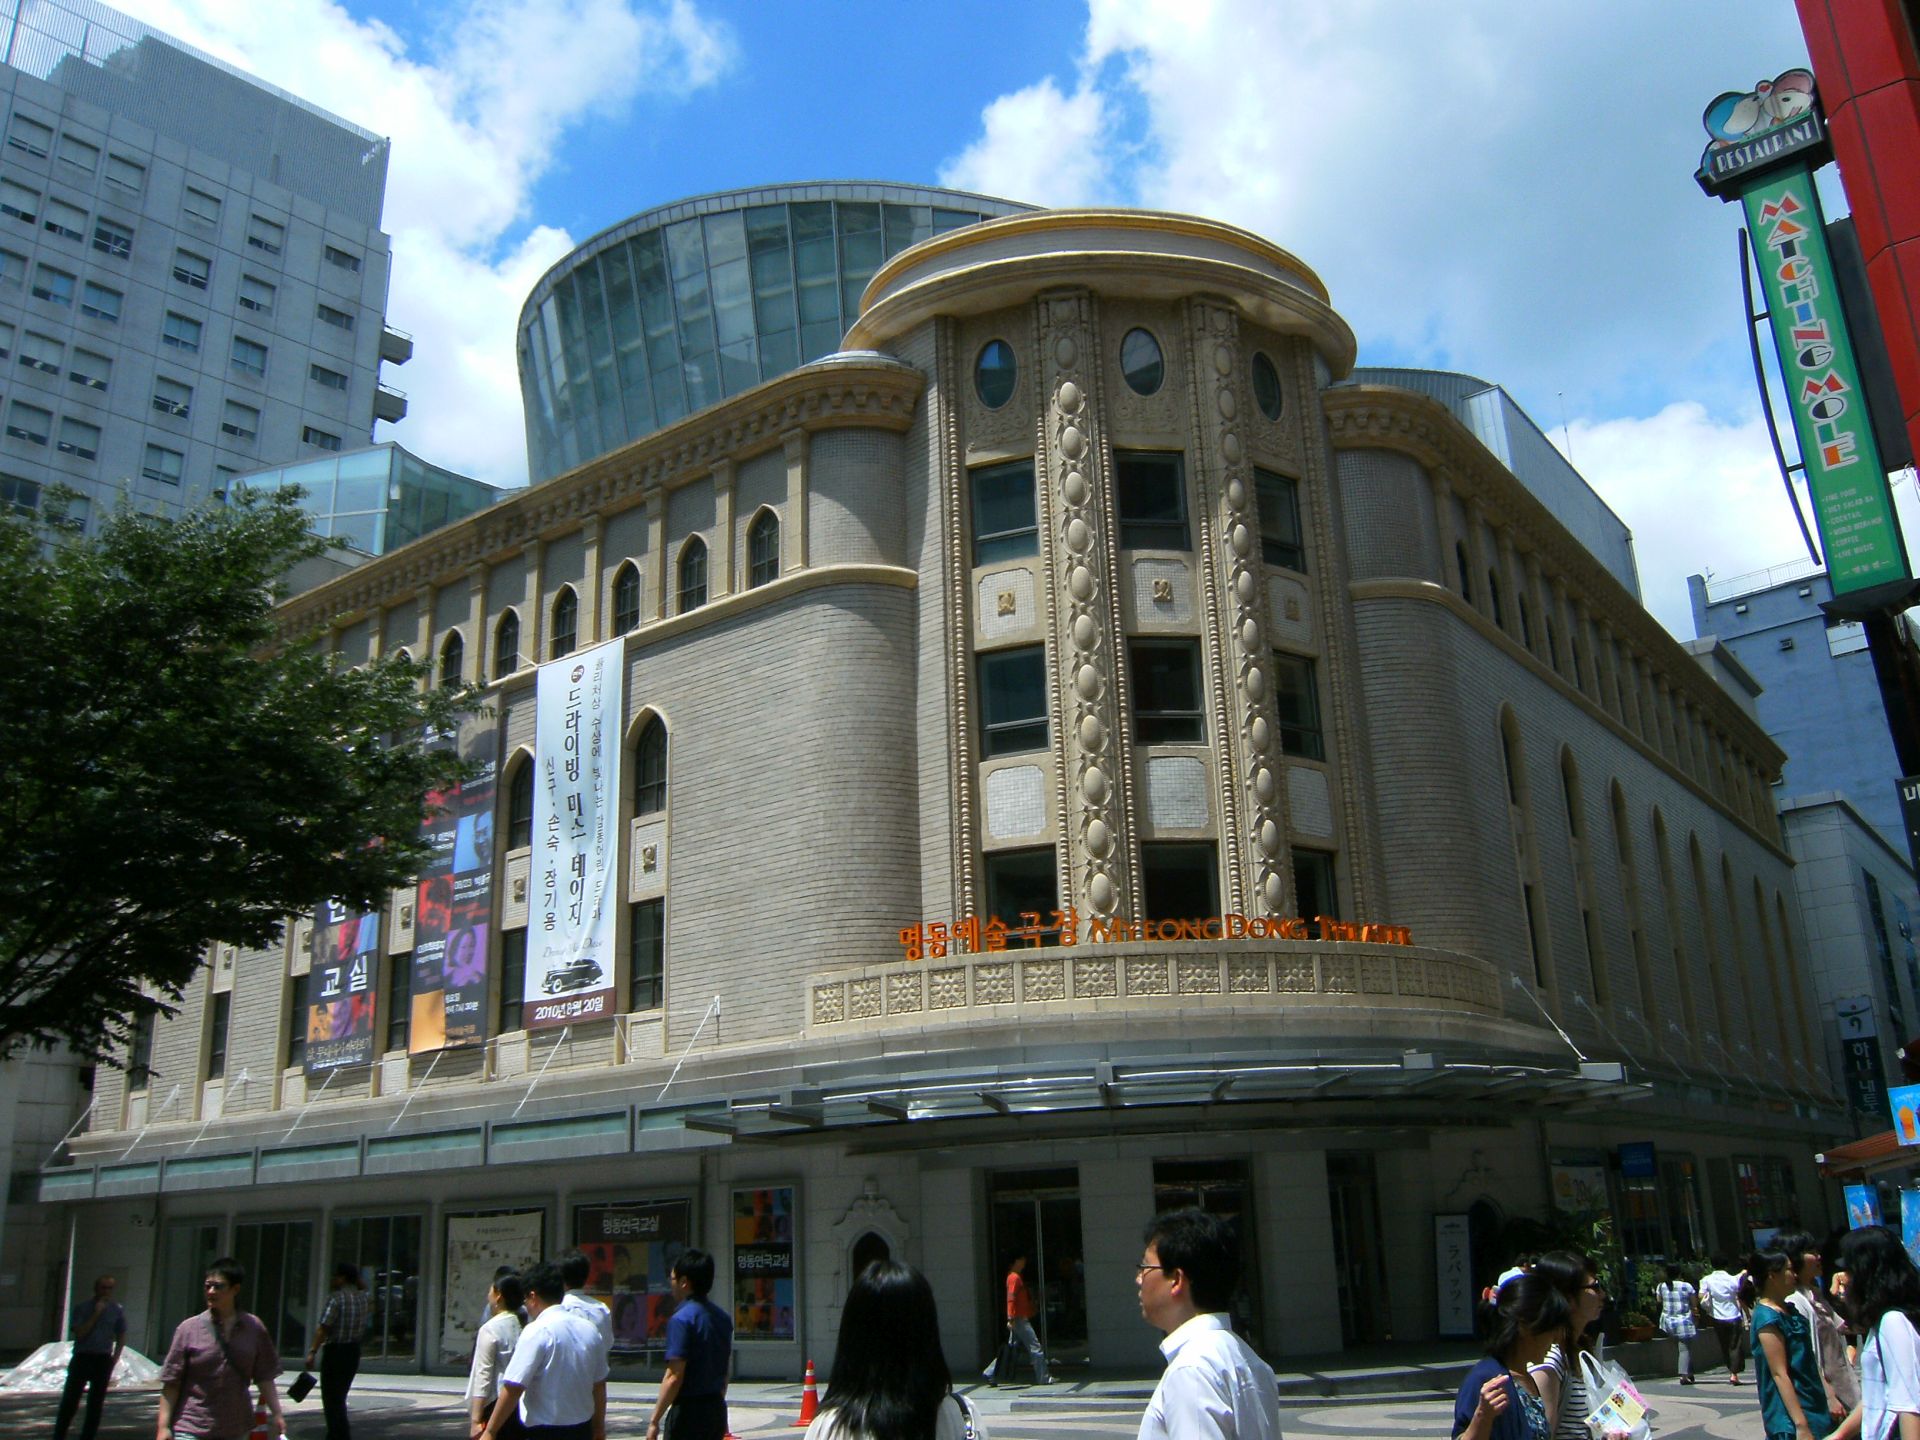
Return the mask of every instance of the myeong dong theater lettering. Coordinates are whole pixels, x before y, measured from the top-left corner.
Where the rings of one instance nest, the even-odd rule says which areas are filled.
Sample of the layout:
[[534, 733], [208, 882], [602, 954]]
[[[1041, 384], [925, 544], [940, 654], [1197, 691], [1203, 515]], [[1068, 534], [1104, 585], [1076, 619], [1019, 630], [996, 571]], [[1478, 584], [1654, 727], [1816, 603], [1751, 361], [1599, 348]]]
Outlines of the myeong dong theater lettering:
[[1053, 911], [1053, 924], [1043, 926], [1039, 913], [1023, 912], [1020, 918], [1034, 923], [1011, 928], [995, 917], [983, 922], [976, 916], [953, 922], [924, 922], [902, 929], [898, 935], [908, 961], [947, 957], [949, 944], [959, 953], [993, 953], [1007, 951], [1011, 939], [1026, 940], [1027, 946], [1159, 942], [1185, 943], [1251, 939], [1310, 940], [1412, 946], [1410, 927], [1367, 922], [1349, 922], [1322, 915], [1312, 917], [1250, 917], [1236, 913], [1199, 918], [1159, 919], [1092, 918], [1082, 927], [1076, 911]]

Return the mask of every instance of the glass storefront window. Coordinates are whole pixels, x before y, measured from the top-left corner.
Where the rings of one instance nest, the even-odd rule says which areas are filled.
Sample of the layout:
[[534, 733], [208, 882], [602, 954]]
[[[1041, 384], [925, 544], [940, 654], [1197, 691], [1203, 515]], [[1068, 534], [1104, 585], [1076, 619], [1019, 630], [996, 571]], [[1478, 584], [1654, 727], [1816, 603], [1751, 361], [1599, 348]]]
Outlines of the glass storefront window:
[[355, 1264], [370, 1298], [369, 1320], [363, 1343], [363, 1359], [412, 1359], [417, 1352], [418, 1318], [423, 1221], [418, 1215], [336, 1218], [332, 1223], [329, 1274], [332, 1265]]
[[265, 1325], [282, 1355], [303, 1355], [308, 1344], [314, 1318], [310, 1305], [313, 1270], [313, 1223], [309, 1221], [268, 1221], [237, 1223], [233, 1253], [247, 1275], [244, 1303]]

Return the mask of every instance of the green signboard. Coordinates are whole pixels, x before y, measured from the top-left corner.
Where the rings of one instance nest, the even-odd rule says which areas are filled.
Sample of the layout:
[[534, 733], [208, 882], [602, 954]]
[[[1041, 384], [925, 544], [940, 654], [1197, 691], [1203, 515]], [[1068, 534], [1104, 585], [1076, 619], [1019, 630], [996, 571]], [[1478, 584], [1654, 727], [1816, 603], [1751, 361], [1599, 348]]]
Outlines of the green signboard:
[[1802, 166], [1765, 176], [1746, 187], [1741, 196], [1765, 291], [1772, 329], [1834, 596], [1910, 579], [1883, 465], [1878, 451], [1824, 233], [1824, 224], [1811, 172]]

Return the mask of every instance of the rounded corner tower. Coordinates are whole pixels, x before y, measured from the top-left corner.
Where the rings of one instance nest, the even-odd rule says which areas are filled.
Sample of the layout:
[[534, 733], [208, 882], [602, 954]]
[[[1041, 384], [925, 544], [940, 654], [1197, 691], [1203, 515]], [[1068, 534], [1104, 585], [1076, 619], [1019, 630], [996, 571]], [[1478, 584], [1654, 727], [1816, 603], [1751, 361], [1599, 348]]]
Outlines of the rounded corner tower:
[[530, 483], [537, 484], [838, 349], [860, 314], [861, 292], [888, 260], [921, 241], [995, 217], [1026, 213], [1030, 206], [960, 191], [885, 182], [815, 182], [739, 189], [686, 199], [633, 216], [591, 237], [546, 271], [523, 305], [517, 328], [517, 359], [526, 417]]

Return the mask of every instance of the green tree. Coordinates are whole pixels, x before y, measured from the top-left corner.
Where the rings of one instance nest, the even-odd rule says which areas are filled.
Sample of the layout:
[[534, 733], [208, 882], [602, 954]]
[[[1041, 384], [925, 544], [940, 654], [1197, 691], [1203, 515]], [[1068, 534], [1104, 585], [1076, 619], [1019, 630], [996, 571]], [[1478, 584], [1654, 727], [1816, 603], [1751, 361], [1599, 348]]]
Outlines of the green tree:
[[0, 868], [0, 1054], [61, 1043], [90, 1058], [108, 1058], [146, 1013], [168, 1014], [213, 944], [262, 947], [281, 936], [284, 918], [330, 898], [370, 908], [421, 868], [426, 796], [464, 773], [452, 750], [427, 745], [474, 707], [472, 691], [421, 688], [422, 667], [398, 656], [353, 669], [305, 636], [280, 634], [274, 608], [280, 576], [328, 547], [308, 532], [294, 493], [160, 519], [121, 508], [89, 539], [61, 532], [58, 520], [0, 519], [0, 817], [8, 852]]

